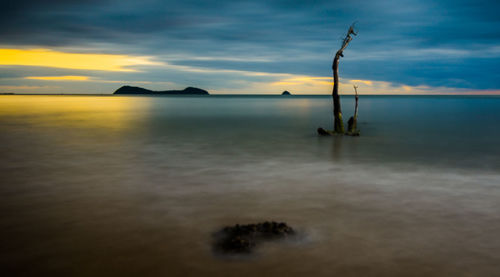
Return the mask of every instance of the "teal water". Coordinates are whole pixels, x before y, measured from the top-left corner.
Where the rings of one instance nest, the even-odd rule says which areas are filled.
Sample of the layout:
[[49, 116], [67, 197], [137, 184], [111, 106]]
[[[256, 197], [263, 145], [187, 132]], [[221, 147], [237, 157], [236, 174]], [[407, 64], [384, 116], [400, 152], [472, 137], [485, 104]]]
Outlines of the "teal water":
[[[316, 127], [332, 128], [331, 97], [209, 96], [205, 97], [51, 96], [15, 96], [0, 96], [0, 165], [1, 185], [0, 220], [1, 270], [9, 276], [59, 275], [70, 276], [256, 276], [423, 276], [494, 276], [500, 274], [500, 161], [500, 96], [361, 96], [359, 110], [360, 137], [323, 138], [316, 135]], [[227, 259], [214, 256], [211, 250], [211, 233], [222, 226], [268, 220], [285, 221], [300, 231], [300, 238], [289, 242], [262, 245], [252, 257]], [[344, 119], [353, 114], [353, 97], [342, 97]]]

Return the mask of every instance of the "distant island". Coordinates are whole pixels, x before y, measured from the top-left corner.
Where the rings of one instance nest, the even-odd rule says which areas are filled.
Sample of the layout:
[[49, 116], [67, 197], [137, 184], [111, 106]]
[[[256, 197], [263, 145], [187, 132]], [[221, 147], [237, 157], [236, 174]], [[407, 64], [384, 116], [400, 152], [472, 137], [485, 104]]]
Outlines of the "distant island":
[[183, 90], [174, 90], [158, 91], [154, 91], [146, 89], [140, 87], [126, 86], [122, 86], [113, 93], [114, 94], [138, 95], [209, 95], [208, 91], [201, 89], [192, 87], [188, 87]]
[[292, 94], [288, 91], [284, 91], [281, 95], [290, 95]]

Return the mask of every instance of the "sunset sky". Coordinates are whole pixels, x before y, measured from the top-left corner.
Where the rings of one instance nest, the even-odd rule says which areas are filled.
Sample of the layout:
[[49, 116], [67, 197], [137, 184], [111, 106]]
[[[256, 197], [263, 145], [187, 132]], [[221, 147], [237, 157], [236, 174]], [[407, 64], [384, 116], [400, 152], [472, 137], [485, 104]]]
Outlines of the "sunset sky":
[[189, 86], [200, 87], [213, 93], [236, 94], [278, 94], [287, 89], [295, 94], [329, 94], [331, 90], [331, 66], [332, 58], [350, 24], [355, 22], [359, 33], [345, 51], [340, 66], [341, 94], [352, 94], [352, 84], [358, 85], [361, 94], [500, 94], [500, 1], [456, 0], [432, 1], [421, 0], [349, 1], [274, 1], [270, 0], [238, 1], [208, 1], [194, 0], [172, 1], [148, 0], [48, 0], [44, 1], [2, 0], [0, 13], [0, 93], [111, 93], [122, 85], [133, 85], [155, 90], [180, 89]]

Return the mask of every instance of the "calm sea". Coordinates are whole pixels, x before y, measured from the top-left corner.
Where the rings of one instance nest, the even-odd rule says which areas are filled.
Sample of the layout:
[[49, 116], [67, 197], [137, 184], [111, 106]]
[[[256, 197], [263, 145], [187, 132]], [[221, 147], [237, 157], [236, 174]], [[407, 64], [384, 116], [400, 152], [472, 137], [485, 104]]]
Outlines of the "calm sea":
[[[361, 96], [359, 110], [360, 137], [317, 137], [316, 127], [332, 128], [331, 97], [272, 97], [242, 96], [175, 97], [78, 96], [15, 96], [0, 96], [0, 275], [5, 276], [500, 276], [500, 97], [424, 96]], [[285, 221], [300, 232], [297, 238], [285, 242], [263, 244], [249, 257], [222, 257], [213, 254], [211, 246], [213, 232], [226, 225], [252, 223], [265, 220]], [[353, 97], [342, 97], [344, 119], [353, 115]]]

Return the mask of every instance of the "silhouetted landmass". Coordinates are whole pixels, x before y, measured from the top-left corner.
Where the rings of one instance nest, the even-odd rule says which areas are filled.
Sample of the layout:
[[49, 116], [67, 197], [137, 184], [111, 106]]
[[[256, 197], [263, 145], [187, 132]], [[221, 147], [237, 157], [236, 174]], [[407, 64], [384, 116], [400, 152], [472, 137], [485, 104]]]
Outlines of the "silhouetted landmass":
[[242, 225], [229, 226], [222, 229], [214, 234], [215, 239], [214, 248], [215, 252], [230, 253], [250, 253], [251, 251], [259, 242], [268, 240], [279, 239], [295, 234], [295, 231], [285, 223], [271, 222], [266, 221], [262, 223]]
[[192, 87], [188, 87], [183, 90], [174, 90], [158, 91], [154, 91], [146, 89], [139, 87], [127, 86], [123, 86], [113, 93], [114, 94], [139, 95], [209, 95], [208, 91], [201, 89]]
[[290, 95], [292, 94], [288, 91], [284, 91], [281, 95]]

